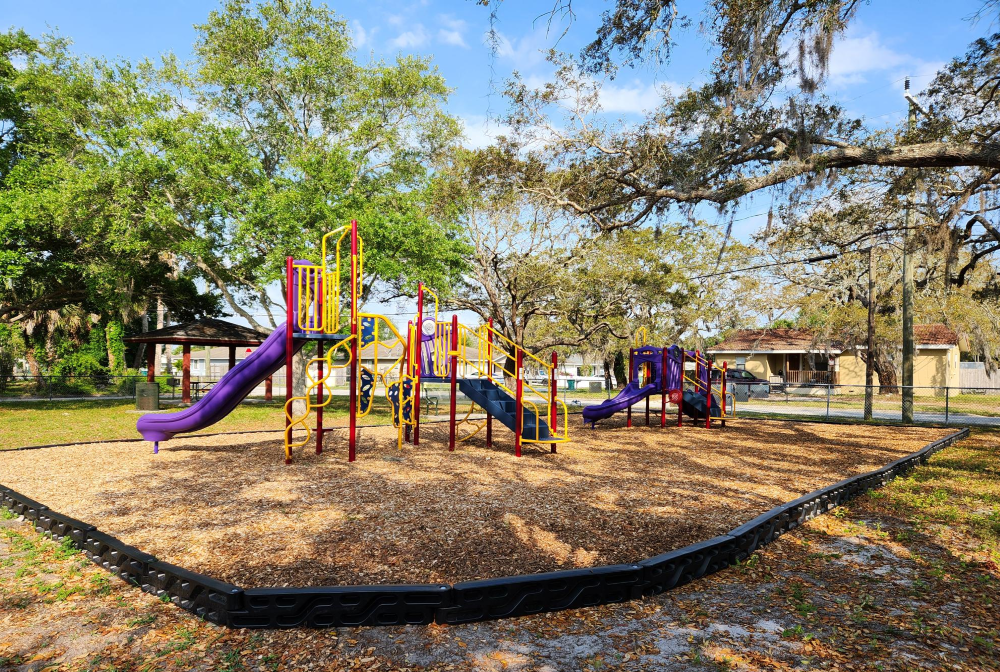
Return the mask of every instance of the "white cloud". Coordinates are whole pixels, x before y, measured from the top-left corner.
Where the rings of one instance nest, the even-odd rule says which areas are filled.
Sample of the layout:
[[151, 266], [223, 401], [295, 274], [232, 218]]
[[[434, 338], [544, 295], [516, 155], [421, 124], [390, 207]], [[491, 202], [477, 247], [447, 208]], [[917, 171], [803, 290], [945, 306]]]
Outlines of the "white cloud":
[[878, 33], [874, 31], [862, 36], [848, 36], [836, 42], [831, 55], [829, 65], [830, 80], [833, 85], [841, 86], [867, 82], [866, 74], [894, 69], [905, 62], [911, 62], [915, 60], [890, 48], [883, 43]]
[[424, 46], [429, 40], [429, 36], [422, 24], [418, 23], [412, 26], [411, 30], [405, 31], [389, 42], [390, 46], [402, 49], [412, 49]]
[[465, 42], [464, 35], [467, 25], [464, 20], [454, 18], [450, 15], [444, 14], [438, 17], [439, 24], [442, 26], [438, 32], [437, 37], [439, 42], [459, 47], [468, 48], [468, 44]]
[[631, 84], [622, 86], [606, 83], [601, 87], [598, 95], [599, 103], [604, 111], [621, 113], [638, 114], [654, 109], [662, 103], [665, 95], [680, 89], [678, 85], [667, 83], [658, 84], [652, 83], [646, 84], [636, 80]]
[[940, 61], [928, 61], [912, 55], [898, 51], [887, 45], [877, 31], [861, 34], [856, 31], [849, 31], [848, 35], [835, 43], [830, 59], [829, 66], [830, 84], [841, 87], [867, 83], [872, 75], [879, 75], [893, 82], [907, 76], [911, 76], [917, 89], [924, 87], [945, 64]]
[[484, 115], [467, 115], [460, 118], [463, 128], [463, 134], [467, 140], [465, 146], [472, 149], [479, 149], [493, 144], [497, 136], [508, 134], [510, 128]]
[[359, 20], [352, 20], [351, 26], [354, 37], [354, 44], [356, 48], [362, 48], [371, 43], [374, 36], [378, 29], [377, 27], [367, 32]]
[[403, 25], [405, 20], [403, 16], [398, 14], [393, 14], [387, 16], [386, 20], [389, 25], [398, 26]]
[[[497, 42], [496, 47], [496, 54], [499, 59], [509, 61], [514, 68], [522, 71], [531, 69], [545, 61], [545, 55], [550, 46], [550, 40], [544, 29], [537, 29], [519, 38], [512, 39], [497, 31], [495, 38]], [[484, 42], [488, 44], [491, 38], [490, 34], [484, 34]]]
[[438, 33], [438, 40], [442, 43], [465, 48], [469, 48], [460, 32], [442, 29]]

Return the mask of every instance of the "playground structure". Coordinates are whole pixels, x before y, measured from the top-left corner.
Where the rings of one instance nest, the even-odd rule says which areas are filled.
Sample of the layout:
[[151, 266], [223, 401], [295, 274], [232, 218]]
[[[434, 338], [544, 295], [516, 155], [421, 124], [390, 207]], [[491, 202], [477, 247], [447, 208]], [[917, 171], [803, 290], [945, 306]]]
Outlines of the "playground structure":
[[[228, 415], [254, 388], [283, 365], [286, 371], [284, 450], [286, 463], [292, 462], [294, 449], [306, 446], [315, 434], [315, 451], [322, 454], [325, 434], [324, 411], [332, 400], [331, 377], [335, 370], [349, 368], [348, 462], [356, 460], [358, 421], [371, 414], [379, 391], [387, 401], [399, 449], [405, 442], [420, 445], [421, 385], [438, 384], [450, 387], [449, 450], [485, 430], [486, 446], [492, 446], [494, 420], [514, 432], [514, 454], [520, 458], [523, 444], [549, 444], [551, 452], [568, 440], [568, 407], [558, 396], [556, 380], [558, 357], [554, 351], [547, 362], [521, 347], [494, 328], [492, 321], [474, 328], [459, 323], [457, 315], [442, 320], [437, 293], [418, 283], [416, 314], [402, 334], [387, 316], [358, 310], [363, 287], [364, 246], [355, 220], [322, 236], [319, 262], [286, 258], [286, 321], [249, 356], [227, 373], [198, 403], [178, 413], [145, 415], [137, 421], [137, 430], [158, 449], [160, 442], [180, 433], [201, 430]], [[719, 389], [712, 390], [713, 362], [697, 351], [649, 345], [645, 328], [638, 331], [629, 356], [629, 384], [612, 399], [583, 408], [583, 420], [592, 425], [624, 410], [631, 428], [633, 405], [645, 400], [646, 424], [650, 425], [650, 396], [661, 395], [660, 426], [666, 427], [667, 401], [677, 405], [677, 427], [681, 427], [685, 414], [710, 429], [713, 417], [724, 425], [735, 405], [727, 399], [725, 363]], [[315, 353], [305, 365], [306, 390], [294, 395], [294, 356], [310, 341], [315, 341]], [[463, 418], [458, 417], [457, 398], [459, 391], [471, 402]], [[526, 366], [534, 372], [534, 383], [526, 374]]]
[[[381, 390], [387, 400], [400, 449], [405, 441], [419, 446], [421, 382], [450, 385], [449, 450], [485, 429], [487, 446], [492, 445], [494, 419], [514, 432], [514, 455], [521, 457], [523, 443], [548, 444], [555, 453], [557, 444], [568, 441], [568, 410], [556, 390], [557, 354], [548, 363], [514, 343], [488, 323], [474, 328], [459, 323], [456, 314], [449, 320], [440, 319], [438, 295], [420, 283], [417, 294], [417, 313], [403, 336], [387, 316], [359, 311], [359, 298], [363, 289], [363, 247], [356, 220], [322, 236], [319, 264], [289, 257], [286, 263], [286, 294], [287, 316], [285, 325], [275, 330], [256, 351], [227, 373], [200, 401], [183, 411], [166, 415], [150, 414], [140, 417], [136, 428], [158, 453], [159, 443], [179, 433], [196, 431], [222, 420], [255, 386], [283, 366], [287, 367], [284, 444], [286, 464], [292, 462], [294, 449], [306, 446], [315, 432], [315, 453], [322, 454], [324, 437], [323, 414], [333, 396], [329, 383], [333, 370], [349, 368], [349, 403], [348, 462], [356, 460], [358, 420], [372, 413], [376, 393]], [[305, 367], [307, 383], [304, 395], [293, 395], [293, 357], [310, 341], [316, 341], [316, 351]], [[464, 418], [457, 418], [457, 393], [459, 389], [472, 402]], [[543, 384], [533, 384], [525, 377], [525, 363], [542, 373]], [[433, 299], [433, 312], [424, 315], [425, 294]], [[473, 417], [476, 406], [485, 413], [485, 418]], [[468, 432], [458, 437], [458, 429], [468, 426]], [[386, 359], [380, 352], [400, 353]], [[362, 358], [373, 363], [370, 367], [361, 365]], [[296, 437], [295, 430], [304, 430], [304, 437]]]
[[[713, 392], [712, 379], [713, 361], [704, 357], [699, 351], [688, 351], [679, 346], [659, 347], [649, 345], [646, 328], [640, 328], [635, 335], [635, 342], [629, 353], [629, 382], [616, 396], [601, 403], [585, 407], [582, 414], [584, 422], [596, 427], [597, 421], [608, 418], [624, 409], [627, 414], [626, 427], [632, 427], [632, 407], [645, 399], [646, 426], [650, 426], [650, 398], [658, 393], [661, 397], [660, 426], [667, 427], [667, 401], [677, 406], [677, 427], [681, 427], [686, 413], [695, 424], [704, 419], [704, 428], [711, 428], [712, 417], [718, 419], [724, 428], [726, 420], [736, 417], [726, 412], [734, 408], [734, 403], [727, 403], [727, 397], [734, 396], [726, 390], [727, 363], [723, 362], [720, 388]], [[694, 366], [693, 376], [688, 374], [687, 365], [690, 361]]]

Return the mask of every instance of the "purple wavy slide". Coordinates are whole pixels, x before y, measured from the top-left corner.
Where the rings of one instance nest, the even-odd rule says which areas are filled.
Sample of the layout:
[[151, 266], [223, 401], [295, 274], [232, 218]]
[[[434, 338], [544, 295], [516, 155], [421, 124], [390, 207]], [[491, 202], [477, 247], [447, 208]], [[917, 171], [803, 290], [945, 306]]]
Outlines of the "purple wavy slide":
[[[137, 422], [137, 429], [145, 440], [156, 442], [167, 440], [177, 434], [196, 431], [216, 423], [227, 415], [255, 388], [269, 376], [276, 372], [286, 362], [286, 328], [282, 326], [274, 331], [257, 349], [223, 376], [201, 400], [185, 410], [173, 413], [143, 415]], [[305, 344], [306, 339], [297, 338], [293, 341], [295, 353]]]
[[651, 383], [641, 387], [639, 381], [633, 380], [614, 397], [596, 405], [591, 405], [584, 408], [582, 414], [584, 422], [592, 423], [609, 417], [621, 411], [638, 402], [659, 390], [659, 384]]

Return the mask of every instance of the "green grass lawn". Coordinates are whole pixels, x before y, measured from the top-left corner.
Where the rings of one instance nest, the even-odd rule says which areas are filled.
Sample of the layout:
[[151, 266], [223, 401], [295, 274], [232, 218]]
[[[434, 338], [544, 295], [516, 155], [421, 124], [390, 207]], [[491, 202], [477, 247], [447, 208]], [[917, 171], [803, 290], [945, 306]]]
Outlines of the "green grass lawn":
[[[118, 400], [87, 400], [81, 401], [25, 402], [0, 404], [0, 450], [25, 446], [113, 439], [141, 438], [136, 430], [136, 421], [144, 412], [135, 410], [134, 402]], [[248, 430], [276, 430], [284, 427], [283, 398], [271, 402], [249, 403], [242, 404], [221, 421], [205, 429], [201, 433]], [[365, 424], [383, 424], [389, 422], [388, 404], [384, 399], [376, 397], [373, 411], [361, 421]], [[335, 421], [347, 417], [348, 397], [333, 397], [325, 412], [325, 418]]]

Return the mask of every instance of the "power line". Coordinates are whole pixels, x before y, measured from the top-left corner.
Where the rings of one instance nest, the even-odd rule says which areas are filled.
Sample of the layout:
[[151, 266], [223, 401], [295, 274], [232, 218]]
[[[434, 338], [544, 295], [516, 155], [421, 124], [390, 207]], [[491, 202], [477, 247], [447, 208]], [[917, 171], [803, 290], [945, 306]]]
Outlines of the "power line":
[[851, 252], [858, 252], [867, 250], [867, 248], [856, 250], [849, 250], [821, 255], [798, 260], [774, 262], [736, 269], [705, 274], [689, 278], [689, 280], [695, 280], [739, 273], [749, 271], [778, 266], [800, 263], [815, 263], [835, 259]]

